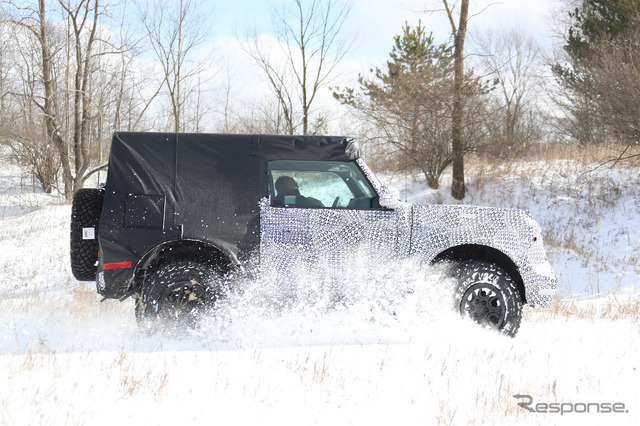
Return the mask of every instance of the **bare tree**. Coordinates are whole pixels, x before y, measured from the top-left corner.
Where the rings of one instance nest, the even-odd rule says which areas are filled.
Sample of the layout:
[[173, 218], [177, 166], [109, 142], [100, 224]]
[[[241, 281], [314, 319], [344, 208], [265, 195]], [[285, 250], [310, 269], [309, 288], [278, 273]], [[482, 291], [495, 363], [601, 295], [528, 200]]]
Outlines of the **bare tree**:
[[[47, 0], [25, 1], [1, 0], [15, 32], [12, 42], [20, 58], [13, 63], [12, 113], [15, 118], [11, 124], [11, 131], [6, 140], [18, 151], [24, 151], [22, 158], [38, 169], [44, 163], [29, 152], [45, 156], [58, 163], [63, 187], [58, 189], [69, 199], [95, 173], [99, 172], [105, 165], [100, 163], [112, 130], [119, 127], [120, 108], [131, 98], [135, 80], [120, 68], [132, 62], [126, 58], [120, 65], [115, 57], [126, 55], [128, 48], [110, 32], [108, 25], [100, 25], [110, 16], [99, 0], [54, 0], [49, 10]], [[34, 170], [46, 191], [56, 183], [54, 179]], [[58, 167], [53, 164], [44, 168], [57, 174]], [[55, 155], [51, 155], [50, 148], [55, 148]]]
[[[10, 61], [9, 56], [10, 44], [9, 46], [10, 32], [8, 27], [3, 24], [2, 12], [0, 9], [0, 110], [5, 111], [8, 101], [9, 94], [10, 92], [8, 82], [10, 70], [9, 63]], [[0, 115], [0, 128], [4, 128], [6, 119], [4, 115]]]
[[279, 116], [278, 120], [284, 123], [284, 133], [293, 134], [300, 124], [299, 119], [301, 113], [296, 111], [297, 105], [295, 102], [295, 89], [291, 82], [291, 71], [287, 63], [279, 63], [272, 58], [272, 46], [263, 44], [256, 33], [253, 37], [248, 39], [245, 46], [245, 50], [262, 70], [265, 74], [268, 80], [268, 84], [276, 99], [278, 104], [277, 111]]
[[221, 127], [223, 133], [231, 133], [231, 111], [232, 89], [232, 82], [235, 71], [229, 61], [225, 60], [223, 67], [223, 74], [224, 78], [223, 87], [223, 94], [219, 99], [218, 104], [222, 106], [222, 120]]
[[[170, 105], [170, 128], [176, 132], [198, 129], [202, 118], [201, 93], [203, 83], [207, 78], [204, 74], [212, 69], [211, 55], [207, 55], [197, 58], [199, 47], [204, 43], [208, 30], [207, 24], [209, 17], [198, 8], [197, 3], [191, 0], [180, 0], [176, 6], [171, 0], [155, 0], [147, 3], [141, 11], [141, 17], [149, 43], [162, 69], [161, 84], [166, 91]], [[191, 104], [192, 117], [188, 117], [188, 108]]]
[[[273, 53], [273, 45], [267, 45], [254, 33], [245, 46], [247, 52], [266, 75], [271, 89], [280, 105], [280, 109], [287, 124], [287, 133], [293, 134], [302, 125], [302, 134], [308, 134], [313, 103], [320, 89], [330, 83], [338, 65], [350, 48], [350, 42], [345, 39], [342, 33], [342, 28], [350, 10], [350, 6], [337, 0], [293, 0], [280, 9], [273, 9], [273, 28], [278, 40], [277, 53]], [[282, 56], [284, 60], [279, 60], [277, 56]]]
[[640, 32], [636, 32], [633, 36], [627, 39], [611, 40], [603, 43], [594, 50], [593, 67], [591, 71], [592, 82], [594, 90], [598, 95], [598, 108], [595, 117], [617, 143], [623, 147], [618, 156], [611, 161], [615, 162], [626, 160], [638, 160], [640, 156], [640, 117], [638, 113], [640, 106], [640, 48], [637, 42]]
[[16, 162], [25, 167], [40, 184], [45, 192], [50, 193], [54, 190], [59, 176], [60, 161], [55, 149], [48, 139], [41, 120], [36, 118], [40, 112], [32, 101], [37, 90], [34, 74], [38, 68], [39, 58], [32, 39], [25, 37], [24, 30], [4, 21], [0, 26], [2, 37], [0, 52], [0, 144], [7, 146], [11, 151], [11, 155]]
[[11, 47], [9, 43], [10, 37], [10, 30], [4, 22], [3, 12], [0, 8], [0, 112], [0, 138], [4, 137], [7, 130], [7, 125], [9, 121], [6, 113], [9, 102], [10, 94], [9, 77], [11, 68], [9, 64], [12, 60], [10, 52]]
[[[46, 129], [46, 138], [53, 143], [57, 150], [62, 163], [62, 174], [65, 197], [72, 198], [74, 181], [70, 160], [69, 145], [61, 133], [62, 125], [57, 114], [53, 73], [53, 64], [55, 51], [50, 48], [51, 29], [48, 23], [47, 10], [45, 0], [38, 0], [37, 5], [29, 4], [25, 5], [12, 2], [3, 2], [11, 7], [15, 14], [11, 18], [12, 22], [25, 30], [37, 41], [40, 52], [40, 80], [43, 91], [41, 95], [34, 93], [31, 99], [42, 112]], [[81, 158], [76, 165], [82, 162]], [[78, 155], [82, 156], [82, 150]]]
[[487, 123], [490, 127], [490, 140], [497, 155], [508, 155], [530, 144], [534, 138], [540, 136], [539, 124], [534, 116], [537, 114], [535, 102], [532, 98], [532, 93], [539, 84], [537, 80], [540, 62], [540, 51], [533, 40], [514, 30], [504, 30], [500, 32], [492, 31], [479, 36], [479, 44], [483, 52], [481, 63], [486, 73], [493, 77], [496, 108], [495, 114], [498, 118]]
[[140, 50], [141, 38], [136, 36], [135, 31], [131, 28], [132, 20], [128, 19], [129, 5], [126, 1], [122, 5], [122, 10], [119, 24], [118, 43], [118, 49], [121, 53], [117, 56], [117, 65], [112, 68], [111, 77], [112, 85], [110, 90], [117, 94], [114, 100], [112, 131], [123, 130], [133, 130], [137, 128], [143, 118], [146, 111], [159, 93], [159, 88], [152, 92], [151, 96], [142, 96], [139, 91], [147, 79], [147, 75], [143, 77], [135, 72], [134, 68]]
[[96, 32], [99, 18], [101, 13], [99, 0], [81, 0], [72, 6], [71, 2], [65, 4], [63, 0], [59, 0], [60, 5], [68, 17], [68, 21], [71, 25], [72, 46], [75, 54], [75, 68], [73, 88], [74, 97], [73, 102], [72, 136], [75, 165], [75, 174], [73, 184], [73, 192], [82, 187], [87, 177], [85, 174], [90, 166], [91, 160], [89, 156], [89, 129], [91, 117], [89, 103], [91, 102], [89, 88], [90, 80], [92, 76], [91, 69], [94, 52], [93, 50], [96, 39]]
[[230, 128], [233, 132], [242, 133], [284, 134], [288, 133], [289, 125], [282, 110], [281, 104], [276, 100], [270, 97], [267, 97], [261, 100], [252, 101], [239, 110], [236, 110], [234, 118], [232, 122], [230, 120]]

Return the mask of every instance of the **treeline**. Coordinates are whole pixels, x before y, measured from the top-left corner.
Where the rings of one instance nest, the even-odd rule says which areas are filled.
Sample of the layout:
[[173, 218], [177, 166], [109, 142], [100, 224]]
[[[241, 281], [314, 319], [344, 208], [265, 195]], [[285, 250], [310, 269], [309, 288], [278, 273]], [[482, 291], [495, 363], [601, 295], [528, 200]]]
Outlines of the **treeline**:
[[[463, 50], [469, 0], [462, 1], [458, 10], [450, 9], [447, 2], [442, 18], [452, 23], [451, 41], [440, 44], [421, 22], [399, 28], [387, 62], [354, 80], [352, 87], [336, 87], [333, 82], [352, 47], [344, 26], [350, 11], [347, 3], [325, 0], [287, 0], [274, 9], [271, 40], [249, 30], [241, 43], [245, 54], [261, 70], [269, 98], [237, 100], [233, 97], [234, 73], [222, 56], [206, 44], [212, 34], [211, 19], [195, 0], [108, 1], [104, 0], [0, 0], [0, 141], [22, 165], [28, 167], [46, 192], [58, 191], [69, 198], [95, 173], [103, 169], [112, 133], [117, 130], [148, 131], [319, 134], [330, 132], [359, 136], [368, 154], [390, 169], [420, 172], [431, 187], [436, 188], [444, 171], [456, 162], [456, 141], [459, 150], [456, 164], [470, 151], [493, 158], [519, 156], [533, 146], [555, 142], [582, 146], [603, 145], [620, 147], [616, 160], [637, 160], [640, 100], [640, 9], [639, 0], [588, 0], [566, 3], [574, 6], [568, 11], [562, 53], [554, 58], [517, 30], [474, 34], [472, 45]], [[331, 91], [348, 121], [320, 106], [318, 97]]]
[[95, 173], [103, 168], [111, 137], [115, 130], [201, 131], [203, 120], [210, 105], [203, 100], [206, 94], [212, 57], [199, 50], [209, 34], [206, 15], [198, 7], [198, 2], [189, 0], [169, 1], [120, 2], [97, 0], [2, 0], [0, 13], [2, 17], [0, 55], [0, 139], [23, 165], [29, 167], [46, 192], [57, 190], [69, 198]]
[[553, 64], [552, 69], [562, 89], [557, 104], [567, 116], [560, 129], [572, 140], [582, 145], [614, 143], [621, 143], [624, 148], [618, 160], [638, 158], [637, 150], [640, 131], [640, 0], [585, 0], [569, 12], [569, 26], [564, 47], [566, 59]]

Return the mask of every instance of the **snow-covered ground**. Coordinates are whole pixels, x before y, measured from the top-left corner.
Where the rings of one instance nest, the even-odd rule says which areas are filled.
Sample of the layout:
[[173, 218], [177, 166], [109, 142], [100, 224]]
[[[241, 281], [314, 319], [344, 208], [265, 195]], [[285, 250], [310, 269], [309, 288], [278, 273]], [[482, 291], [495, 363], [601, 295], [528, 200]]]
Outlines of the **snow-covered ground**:
[[[264, 282], [244, 282], [245, 291], [204, 321], [203, 330], [180, 340], [168, 335], [145, 336], [136, 329], [132, 300], [100, 302], [93, 283], [79, 283], [71, 277], [68, 255], [70, 206], [53, 196], [36, 192], [17, 167], [1, 160], [0, 169], [0, 424], [268, 424], [289, 425], [398, 424], [638, 424], [640, 420], [640, 269], [640, 177], [637, 169], [598, 169], [575, 162], [523, 163], [489, 171], [477, 166], [469, 175], [469, 195], [464, 203], [527, 208], [542, 225], [551, 262], [560, 278], [560, 294], [552, 309], [527, 309], [517, 338], [510, 339], [482, 329], [458, 318], [448, 309], [439, 271], [426, 271], [409, 264], [378, 271], [379, 281], [366, 272], [361, 280], [351, 279], [347, 303], [330, 304], [316, 276], [301, 276], [300, 289], [321, 288], [295, 303], [283, 303]], [[449, 202], [446, 176], [441, 191], [426, 190], [424, 184], [385, 176], [411, 202]], [[517, 405], [531, 400], [535, 413]]]
[[[558, 160], [551, 162], [546, 161], [479, 166], [467, 173], [468, 185], [464, 204], [526, 209], [531, 212], [542, 228], [549, 257], [559, 278], [559, 294], [585, 299], [615, 294], [636, 294], [640, 292], [640, 215], [640, 170], [620, 165], [616, 168], [601, 167], [597, 163], [587, 164], [575, 161]], [[389, 177], [400, 193], [403, 200], [416, 203], [456, 203], [449, 195], [450, 176], [445, 174], [441, 190], [425, 189], [425, 184], [413, 182], [403, 176]]]

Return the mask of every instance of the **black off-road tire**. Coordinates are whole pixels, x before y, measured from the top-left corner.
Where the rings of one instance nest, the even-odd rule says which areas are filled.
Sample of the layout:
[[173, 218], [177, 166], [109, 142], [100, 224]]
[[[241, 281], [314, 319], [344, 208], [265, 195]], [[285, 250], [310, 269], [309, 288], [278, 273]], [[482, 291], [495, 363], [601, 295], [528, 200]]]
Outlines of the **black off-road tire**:
[[137, 321], [140, 328], [149, 333], [154, 333], [161, 330], [180, 331], [191, 329], [197, 329], [201, 318], [224, 294], [221, 273], [211, 266], [196, 261], [177, 261], [158, 268], [147, 276], [136, 299], [135, 312]]
[[[76, 192], [73, 200], [71, 220], [70, 239], [70, 250], [71, 266], [72, 272], [75, 278], [80, 281], [94, 281], [96, 278], [98, 255], [98, 227], [104, 199], [104, 190], [100, 189], [81, 189]], [[83, 228], [93, 228], [94, 235], [94, 239], [83, 239]]]
[[455, 297], [456, 306], [460, 314], [471, 319], [482, 326], [494, 329], [510, 337], [514, 337], [519, 329], [522, 317], [522, 300], [513, 278], [497, 265], [487, 262], [477, 261], [460, 264], [457, 270], [458, 284]]

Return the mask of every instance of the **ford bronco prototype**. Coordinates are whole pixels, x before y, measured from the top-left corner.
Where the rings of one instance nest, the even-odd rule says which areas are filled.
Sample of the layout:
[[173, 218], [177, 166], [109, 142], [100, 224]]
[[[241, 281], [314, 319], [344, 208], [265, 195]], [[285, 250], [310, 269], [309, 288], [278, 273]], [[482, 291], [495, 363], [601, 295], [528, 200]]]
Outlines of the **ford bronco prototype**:
[[113, 136], [106, 183], [101, 189], [80, 189], [74, 197], [71, 221], [71, 268], [77, 280], [96, 281], [98, 293], [106, 298], [135, 298], [136, 317], [140, 324], [159, 323], [188, 324], [223, 297], [226, 277], [243, 271], [252, 260], [286, 270], [295, 258], [310, 264], [341, 262], [358, 252], [386, 262], [411, 258], [425, 265], [446, 262], [457, 283], [454, 303], [457, 310], [481, 324], [513, 337], [520, 326], [523, 304], [549, 307], [558, 282], [545, 254], [540, 227], [527, 211], [471, 206], [413, 205], [398, 201], [397, 193], [382, 185], [361, 158], [356, 140], [343, 137], [117, 132]]

